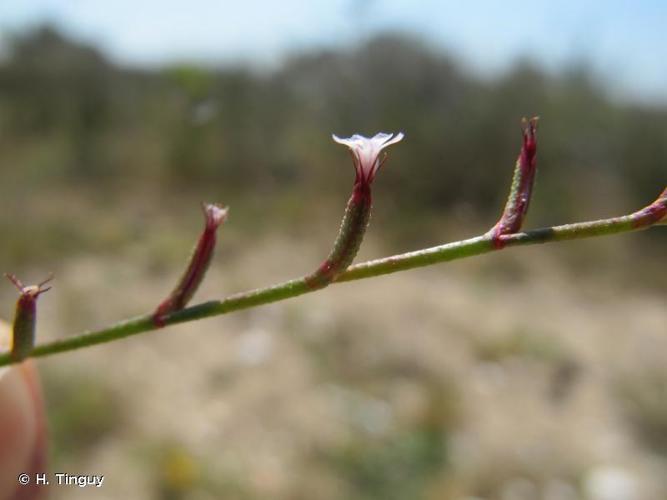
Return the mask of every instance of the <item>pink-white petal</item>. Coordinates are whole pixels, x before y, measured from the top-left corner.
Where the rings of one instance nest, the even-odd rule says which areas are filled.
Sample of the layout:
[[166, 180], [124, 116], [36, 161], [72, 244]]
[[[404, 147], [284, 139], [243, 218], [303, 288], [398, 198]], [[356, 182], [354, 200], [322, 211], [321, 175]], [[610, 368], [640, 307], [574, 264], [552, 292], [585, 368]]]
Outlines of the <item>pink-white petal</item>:
[[369, 138], [356, 134], [348, 138], [343, 138], [333, 135], [334, 141], [347, 146], [352, 151], [355, 158], [355, 166], [358, 175], [367, 182], [371, 182], [376, 172], [380, 165], [379, 155], [383, 149], [402, 140], [405, 135], [401, 132], [396, 135], [380, 132], [371, 138]]
[[400, 142], [405, 136], [403, 132], [399, 132], [392, 138], [390, 137], [394, 134], [390, 134], [389, 137], [382, 147], [385, 148], [396, 143]]

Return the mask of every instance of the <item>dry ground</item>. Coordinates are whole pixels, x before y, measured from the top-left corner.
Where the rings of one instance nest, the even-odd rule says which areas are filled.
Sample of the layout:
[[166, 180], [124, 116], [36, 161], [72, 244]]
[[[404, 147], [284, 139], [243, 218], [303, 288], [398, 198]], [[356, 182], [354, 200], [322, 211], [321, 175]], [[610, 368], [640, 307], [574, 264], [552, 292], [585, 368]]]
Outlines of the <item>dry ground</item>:
[[[39, 361], [49, 402], [53, 441], [52, 471], [106, 475], [102, 490], [57, 489], [52, 496], [64, 499], [118, 498], [345, 499], [653, 500], [667, 498], [667, 313], [664, 294], [639, 291], [613, 280], [583, 278], [561, 264], [544, 248], [528, 248], [339, 286], [270, 306], [194, 323]], [[54, 290], [42, 299], [40, 336], [51, 338], [150, 310], [169, 288], [179, 271], [156, 267], [149, 252], [136, 247], [112, 259], [78, 257], [62, 266]], [[197, 299], [214, 297], [298, 275], [319, 261], [316, 251], [301, 243], [272, 236], [253, 250], [220, 257]], [[379, 248], [368, 245], [365, 256], [381, 256]], [[494, 273], [500, 264], [512, 271]]]

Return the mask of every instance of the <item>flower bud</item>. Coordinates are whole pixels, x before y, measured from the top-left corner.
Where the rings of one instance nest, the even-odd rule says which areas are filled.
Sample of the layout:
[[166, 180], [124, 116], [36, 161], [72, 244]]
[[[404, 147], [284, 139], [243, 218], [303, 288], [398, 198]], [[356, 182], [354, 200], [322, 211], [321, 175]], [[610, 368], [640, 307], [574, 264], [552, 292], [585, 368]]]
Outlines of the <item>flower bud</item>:
[[17, 302], [13, 325], [12, 342], [10, 350], [12, 356], [17, 362], [27, 358], [34, 347], [35, 341], [36, 311], [36, 305], [38, 297], [43, 293], [52, 288], [44, 286], [54, 278], [50, 276], [40, 284], [27, 286], [23, 285], [21, 281], [12, 274], [4, 274], [16, 287], [21, 293]]
[[490, 232], [493, 238], [494, 245], [498, 248], [505, 246], [501, 236], [518, 232], [521, 228], [527, 214], [535, 178], [537, 166], [536, 160], [537, 148], [536, 131], [538, 118], [534, 117], [529, 120], [524, 118], [522, 133], [523, 138], [521, 150], [517, 159], [509, 195], [504, 211], [500, 219]]
[[164, 326], [164, 316], [184, 308], [190, 300], [203, 280], [207, 271], [215, 249], [217, 228], [227, 219], [228, 209], [214, 204], [202, 204], [205, 220], [205, 225], [202, 233], [190, 257], [186, 270], [171, 293], [158, 307], [153, 316], [156, 326]]

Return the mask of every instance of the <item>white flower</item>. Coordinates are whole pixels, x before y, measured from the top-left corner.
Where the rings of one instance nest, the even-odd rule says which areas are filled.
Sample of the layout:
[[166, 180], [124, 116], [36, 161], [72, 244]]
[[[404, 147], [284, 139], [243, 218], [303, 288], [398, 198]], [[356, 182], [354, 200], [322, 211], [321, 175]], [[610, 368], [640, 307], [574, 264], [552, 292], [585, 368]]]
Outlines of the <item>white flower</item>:
[[383, 149], [402, 140], [405, 135], [401, 132], [395, 135], [379, 132], [374, 137], [369, 138], [356, 134], [349, 138], [340, 138], [335, 135], [332, 136], [335, 142], [345, 145], [351, 150], [358, 181], [369, 185], [373, 180], [377, 172], [383, 163], [384, 159], [380, 159], [380, 154]]
[[215, 229], [221, 225], [222, 223], [226, 221], [228, 213], [228, 208], [220, 206], [216, 204], [203, 203], [202, 206], [204, 213], [206, 222], [206, 226], [212, 228], [210, 229]]

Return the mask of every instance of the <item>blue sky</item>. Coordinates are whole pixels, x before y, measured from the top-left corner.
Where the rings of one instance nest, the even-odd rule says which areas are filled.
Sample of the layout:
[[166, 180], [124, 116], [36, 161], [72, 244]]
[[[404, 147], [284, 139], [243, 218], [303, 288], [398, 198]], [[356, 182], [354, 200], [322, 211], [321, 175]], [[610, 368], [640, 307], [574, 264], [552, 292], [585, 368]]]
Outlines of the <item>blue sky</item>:
[[247, 62], [255, 65], [276, 64], [289, 51], [354, 44], [382, 30], [392, 29], [417, 34], [434, 46], [449, 50], [471, 68], [485, 75], [492, 75], [507, 68], [519, 57], [530, 57], [552, 71], [571, 61], [588, 63], [616, 95], [648, 102], [667, 102], [667, 0], [621, 1], [551, 0], [475, 0], [453, 1], [423, 0], [332, 0], [325, 1], [287, 0], [180, 0], [0, 0], [0, 32], [10, 33], [44, 21], [51, 21], [76, 37], [96, 43], [116, 60], [124, 63], [158, 65], [171, 61], [189, 59], [210, 63]]

